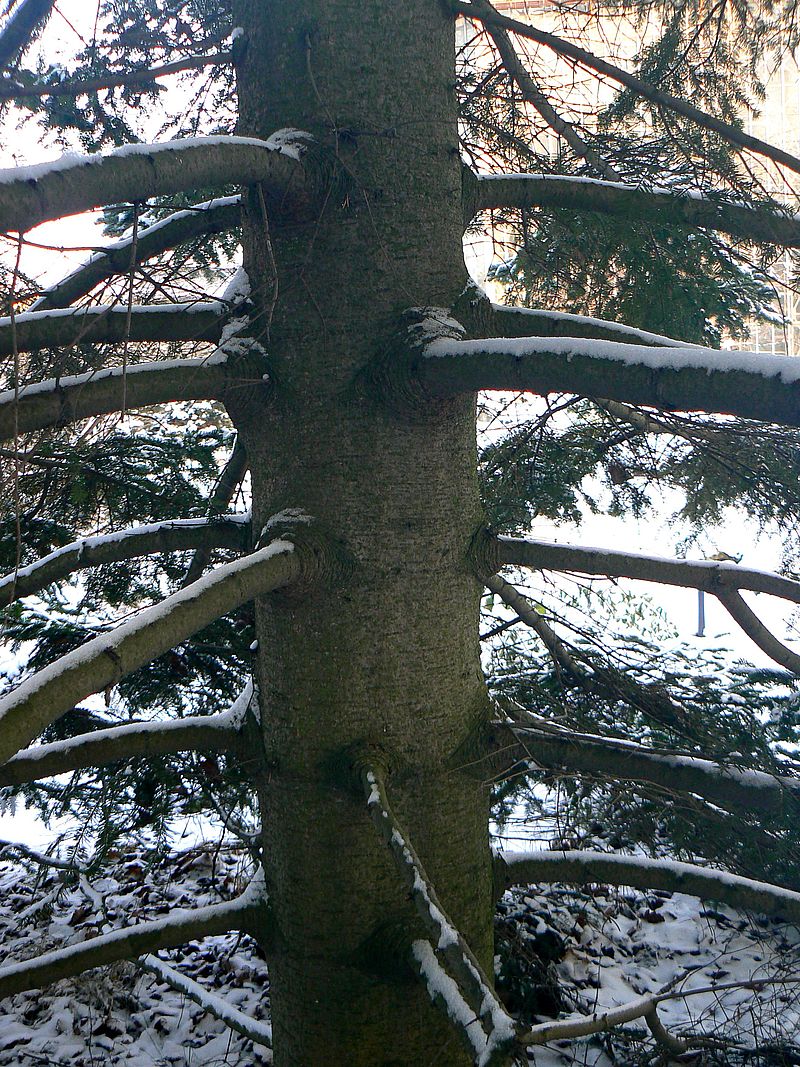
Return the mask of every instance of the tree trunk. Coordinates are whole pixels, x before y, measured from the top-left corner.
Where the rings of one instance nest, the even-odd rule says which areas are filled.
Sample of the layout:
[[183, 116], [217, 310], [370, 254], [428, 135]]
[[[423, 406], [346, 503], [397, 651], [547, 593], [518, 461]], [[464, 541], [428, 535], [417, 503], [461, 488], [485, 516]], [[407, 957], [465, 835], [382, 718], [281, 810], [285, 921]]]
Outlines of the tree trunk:
[[379, 746], [389, 766], [392, 803], [451, 916], [488, 970], [492, 959], [492, 895], [487, 790], [454, 769], [457, 750], [488, 713], [477, 642], [480, 585], [469, 563], [470, 544], [482, 521], [477, 491], [474, 400], [458, 397], [407, 417], [391, 412], [361, 373], [391, 351], [407, 307], [453, 304], [466, 278], [461, 249], [460, 167], [456, 139], [453, 20], [435, 0], [390, 4], [374, 0], [236, 0], [240, 134], [263, 137], [284, 126], [310, 131], [336, 160], [344, 181], [332, 182], [313, 218], [284, 218], [278, 205], [251, 195], [245, 222], [245, 263], [256, 298], [255, 328], [266, 349], [274, 390], [264, 406], [232, 411], [252, 466], [254, 531], [281, 508], [301, 508], [320, 521], [346, 548], [353, 564], [346, 577], [331, 577], [300, 598], [271, 598], [258, 604], [259, 673], [268, 774], [260, 781], [266, 873], [275, 922], [269, 962], [277, 1065], [449, 1065], [469, 1062], [457, 1039], [403, 963], [418, 923], [363, 801], [337, 769], [355, 745]]

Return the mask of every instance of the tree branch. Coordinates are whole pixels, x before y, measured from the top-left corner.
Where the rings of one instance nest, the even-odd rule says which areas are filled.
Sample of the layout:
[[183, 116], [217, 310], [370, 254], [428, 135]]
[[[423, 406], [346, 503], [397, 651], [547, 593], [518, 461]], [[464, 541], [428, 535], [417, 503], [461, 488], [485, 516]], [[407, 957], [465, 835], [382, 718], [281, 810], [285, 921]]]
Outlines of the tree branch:
[[581, 884], [596, 882], [681, 893], [725, 903], [734, 908], [782, 917], [793, 922], [800, 920], [800, 893], [770, 884], [688, 863], [583, 851], [548, 852], [500, 853], [495, 856], [496, 885], [499, 892], [513, 885], [547, 882], [567, 882]]
[[620, 176], [613, 166], [607, 162], [592, 148], [584, 140], [571, 123], [560, 116], [520, 59], [505, 29], [491, 17], [497, 13], [487, 0], [473, 0], [471, 6], [478, 14], [500, 55], [504, 67], [517, 84], [524, 99], [533, 106], [548, 125], [565, 140], [575, 154], [586, 161], [598, 173], [611, 180], [618, 180]]
[[86, 343], [201, 341], [219, 342], [226, 320], [226, 305], [219, 301], [179, 304], [151, 305], [133, 305], [130, 317], [125, 304], [97, 305], [76, 309], [69, 308], [32, 311], [15, 315], [13, 328], [9, 317], [0, 318], [0, 357], [14, 352], [14, 332], [16, 332], [16, 351], [21, 352], [44, 348], [70, 347], [77, 344]]
[[[123, 367], [116, 367], [105, 370], [45, 381], [20, 389], [18, 400], [13, 390], [0, 393], [0, 440], [14, 439], [18, 435], [53, 426], [62, 426], [88, 418], [121, 411], [123, 396]], [[224, 364], [208, 358], [137, 363], [125, 369], [127, 409], [133, 409], [180, 401], [222, 399], [228, 390], [237, 387], [236, 379], [231, 379]], [[253, 388], [249, 383], [243, 383], [242, 387]]]
[[38, 735], [42, 729], [87, 696], [114, 685], [124, 676], [185, 640], [208, 624], [254, 598], [292, 583], [304, 571], [306, 552], [296, 551], [293, 541], [277, 540], [244, 558], [222, 565], [204, 579], [141, 612], [109, 633], [97, 637], [33, 675], [0, 701], [0, 763], [5, 762]]
[[30, 565], [0, 578], [0, 607], [5, 606], [17, 598], [31, 595], [81, 569], [114, 563], [144, 555], [208, 548], [217, 548], [246, 552], [250, 543], [250, 526], [248, 516], [211, 519], [170, 520], [110, 534], [85, 538], [62, 547]]
[[800, 676], [800, 656], [780, 641], [761, 621], [736, 591], [732, 590], [717, 594], [719, 600], [748, 637], [773, 660], [795, 674]]
[[450, 0], [452, 9], [468, 18], [508, 30], [519, 36], [533, 40], [570, 59], [625, 86], [641, 97], [659, 106], [682, 116], [702, 127], [713, 131], [731, 143], [765, 157], [800, 174], [800, 158], [746, 133], [739, 128], [701, 110], [686, 101], [663, 92], [653, 85], [579, 47], [556, 36], [521, 22], [501, 15], [483, 0], [477, 5], [456, 0]]
[[126, 87], [146, 86], [154, 80], [184, 71], [232, 63], [229, 53], [218, 53], [213, 55], [190, 56], [183, 59], [159, 66], [126, 73], [112, 74], [92, 79], [81, 79], [43, 84], [28, 85], [13, 81], [0, 84], [0, 100], [22, 100], [49, 97], [75, 97], [117, 87]]
[[627, 578], [702, 590], [720, 597], [731, 591], [741, 589], [768, 594], [800, 604], [800, 582], [770, 572], [746, 568], [732, 562], [678, 560], [608, 549], [588, 548], [553, 543], [530, 538], [515, 538], [499, 536], [491, 541], [492, 550], [496, 551], [498, 564], [521, 566], [538, 569]]
[[[239, 225], [241, 195], [214, 199], [174, 213], [162, 220], [138, 231], [136, 245], [136, 266], [197, 236], [226, 232]], [[116, 242], [96, 254], [62, 280], [44, 291], [31, 307], [33, 312], [67, 307], [86, 294], [103, 281], [116, 274], [125, 274], [130, 270], [132, 238], [125, 238]]]
[[481, 1064], [505, 1063], [508, 1051], [516, 1041], [515, 1025], [497, 998], [478, 960], [440, 905], [432, 885], [416, 853], [398, 824], [389, 805], [382, 774], [376, 767], [365, 765], [360, 773], [370, 816], [378, 832], [392, 854], [397, 870], [406, 886], [437, 955], [446, 962], [460, 995], [476, 1018], [481, 1020], [486, 1045]]
[[567, 392], [590, 397], [595, 396], [673, 410], [721, 413], [796, 426], [800, 425], [800, 368], [795, 358], [748, 352], [722, 352], [698, 348], [664, 348], [571, 338], [541, 339], [537, 338], [461, 340], [440, 337], [423, 347], [412, 371], [432, 397], [444, 397], [481, 390], [527, 391], [545, 395], [552, 392]]
[[[147, 955], [139, 960], [140, 965], [161, 981], [186, 996], [227, 1026], [245, 1036], [265, 1049], [272, 1049], [272, 1026], [268, 1023], [262, 1023], [249, 1017], [215, 994], [207, 990], [191, 979], [153, 955]], [[261, 1055], [261, 1062], [268, 1064], [272, 1062], [272, 1055]]]
[[[493, 723], [486, 736], [487, 753], [483, 762], [485, 769], [493, 778], [507, 777], [533, 765], [553, 771], [562, 771], [568, 774], [593, 774], [613, 779], [644, 782], [668, 791], [695, 794], [731, 812], [761, 813], [785, 818], [800, 810], [800, 780], [752, 770], [742, 770], [682, 753], [658, 751], [627, 741], [558, 729], [531, 715], [532, 725]], [[481, 774], [481, 762], [473, 768]]]
[[506, 208], [526, 210], [533, 208], [551, 208], [585, 212], [598, 212], [616, 217], [683, 226], [711, 228], [745, 241], [765, 242], [790, 247], [800, 247], [800, 217], [770, 206], [749, 207], [710, 197], [668, 188], [640, 188], [622, 183], [550, 174], [525, 174], [475, 175], [470, 171], [464, 181], [465, 223], [470, 222], [479, 211]]
[[516, 614], [518, 618], [532, 629], [539, 637], [557, 665], [574, 678], [583, 678], [586, 672], [573, 658], [564, 644], [542, 616], [535, 609], [528, 599], [497, 574], [484, 580], [486, 587], [501, 598]]
[[0, 999], [26, 990], [39, 988], [92, 969], [159, 950], [176, 947], [190, 940], [225, 933], [233, 929], [248, 930], [265, 902], [263, 881], [259, 880], [238, 897], [229, 902], [193, 909], [175, 909], [168, 917], [117, 930], [25, 961], [9, 964], [0, 969]]
[[0, 231], [23, 232], [41, 223], [109, 204], [141, 202], [150, 198], [215, 185], [264, 183], [279, 198], [299, 199], [301, 203], [316, 195], [315, 176], [304, 168], [301, 158], [303, 148], [311, 144], [309, 135], [293, 141], [287, 131], [280, 131], [268, 141], [242, 137], [218, 136], [191, 138], [154, 145], [129, 144], [105, 156], [68, 157], [49, 163], [0, 171]]
[[[224, 513], [227, 509], [246, 473], [248, 464], [246, 451], [238, 435], [232, 451], [222, 471], [209, 501], [207, 512], [209, 519]], [[183, 581], [184, 586], [189, 585], [200, 577], [209, 561], [212, 549], [217, 546], [207, 542], [197, 547], [190, 563]]]
[[190, 718], [169, 722], [130, 723], [73, 737], [66, 740], [33, 747], [19, 753], [0, 767], [0, 787], [15, 786], [83, 769], [136, 758], [150, 758], [186, 751], [229, 752], [238, 748], [238, 729], [227, 712], [219, 715]]
[[12, 14], [0, 34], [0, 70], [4, 70], [16, 59], [20, 58], [28, 48], [37, 31], [49, 17], [54, 6], [54, 0], [20, 0], [16, 10]]

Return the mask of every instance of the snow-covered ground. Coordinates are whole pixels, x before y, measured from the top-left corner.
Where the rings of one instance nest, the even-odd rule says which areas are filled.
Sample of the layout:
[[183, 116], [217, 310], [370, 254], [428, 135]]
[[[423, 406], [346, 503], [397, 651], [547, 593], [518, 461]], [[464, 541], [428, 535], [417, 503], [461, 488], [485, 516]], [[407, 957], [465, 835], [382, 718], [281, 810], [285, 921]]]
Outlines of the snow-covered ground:
[[[677, 980], [676, 993], [709, 986], [710, 992], [664, 1002], [659, 1016], [673, 1033], [702, 1030], [724, 1044], [709, 1063], [747, 1063], [728, 1042], [785, 1048], [750, 1063], [800, 1063], [800, 1041], [790, 1050], [800, 1028], [800, 930], [780, 921], [750, 917], [682, 895], [593, 887], [554, 886], [506, 894], [498, 908], [499, 982], [513, 1012], [533, 1024], [553, 1017], [555, 1012], [587, 1014], [634, 999]], [[8, 999], [0, 1006], [0, 1067], [123, 1064], [129, 1067], [255, 1067], [268, 1061], [263, 1049], [221, 1024], [199, 1006], [130, 962]], [[51, 871], [39, 883], [19, 864], [0, 863], [0, 943], [6, 963], [83, 940], [106, 929], [167, 915], [172, 909], [211, 904], [238, 894], [248, 879], [248, 868], [236, 850], [209, 845], [184, 852], [172, 863], [149, 866], [146, 855], [133, 851], [117, 856], [111, 874], [93, 881], [91, 892]], [[268, 1019], [269, 992], [266, 966], [253, 940], [233, 934], [209, 938], [162, 957], [247, 1015], [262, 1020]], [[641, 1023], [631, 1023], [610, 1042], [607, 1035], [530, 1050], [529, 1059], [539, 1067], [655, 1063], [659, 1054]], [[724, 988], [750, 979], [762, 984], [757, 988]]]

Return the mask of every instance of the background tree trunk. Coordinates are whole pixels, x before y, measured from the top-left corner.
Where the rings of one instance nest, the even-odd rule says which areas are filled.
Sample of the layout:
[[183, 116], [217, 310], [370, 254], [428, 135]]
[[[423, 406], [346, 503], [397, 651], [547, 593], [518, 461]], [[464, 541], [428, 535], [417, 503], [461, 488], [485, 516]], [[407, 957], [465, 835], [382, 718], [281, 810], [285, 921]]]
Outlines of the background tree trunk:
[[244, 230], [245, 263], [257, 300], [256, 324], [267, 353], [275, 390], [265, 407], [232, 412], [251, 462], [255, 530], [281, 508], [304, 508], [343, 542], [355, 563], [350, 577], [316, 588], [300, 600], [274, 599], [258, 604], [259, 667], [265, 743], [270, 771], [260, 784], [266, 869], [277, 929], [270, 965], [277, 1065], [458, 1064], [468, 1062], [451, 1030], [436, 1014], [422, 988], [392, 962], [391, 946], [405, 952], [419, 929], [390, 857], [376, 836], [361, 799], [333, 772], [343, 752], [362, 742], [386, 751], [394, 806], [449, 912], [487, 968], [493, 955], [487, 789], [449, 767], [464, 740], [488, 712], [477, 641], [480, 586], [468, 563], [469, 545], [481, 521], [477, 489], [474, 400], [459, 397], [409, 419], [393, 414], [358, 375], [390, 349], [405, 309], [423, 304], [452, 305], [464, 283], [459, 162], [456, 137], [453, 18], [431, 0], [394, 5], [360, 0], [237, 0], [233, 20], [245, 30], [237, 45], [241, 134], [264, 136], [283, 126], [310, 131], [336, 158], [350, 188], [332, 182], [317, 216], [305, 219], [281, 217], [280, 206], [251, 196]]

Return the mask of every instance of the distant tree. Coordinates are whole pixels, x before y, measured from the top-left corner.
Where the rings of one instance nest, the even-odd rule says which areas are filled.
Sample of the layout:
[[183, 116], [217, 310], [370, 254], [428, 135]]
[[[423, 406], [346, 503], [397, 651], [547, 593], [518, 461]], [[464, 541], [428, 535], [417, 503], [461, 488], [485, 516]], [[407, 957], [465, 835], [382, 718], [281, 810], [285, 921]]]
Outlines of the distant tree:
[[[763, 191], [769, 176], [800, 174], [800, 159], [744, 133], [740, 117], [758, 91], [755, 58], [794, 44], [793, 5], [598, 4], [598, 15], [664, 26], [625, 71], [563, 38], [499, 16], [486, 0], [394, 4], [348, 0], [191, 0], [170, 5], [131, 0], [103, 6], [95, 37], [70, 65], [22, 67], [27, 43], [4, 42], [16, 65], [0, 96], [66, 142], [112, 151], [1, 175], [0, 222], [11, 251], [0, 332], [3, 483], [4, 639], [19, 657], [0, 705], [0, 784], [52, 813], [71, 808], [97, 846], [91, 859], [27, 856], [82, 877], [100, 869], [111, 842], [145, 831], [166, 846], [171, 817], [209, 810], [253, 853], [254, 880], [235, 900], [134, 925], [0, 970], [1, 997], [124, 958], [137, 959], [229, 1021], [233, 1016], [152, 954], [214, 932], [240, 928], [257, 938], [268, 960], [273, 1031], [250, 1029], [278, 1064], [505, 1064], [528, 1047], [644, 1019], [667, 1054], [702, 1046], [705, 1034], [667, 1034], [652, 996], [607, 1014], [527, 1027], [513, 1021], [493, 990], [493, 903], [507, 885], [539, 881], [596, 881], [691, 893], [798, 920], [796, 716], [800, 656], [767, 629], [740, 593], [761, 592], [800, 604], [800, 581], [721, 560], [698, 563], [548, 543], [528, 535], [534, 516], [572, 522], [599, 508], [602, 483], [614, 514], [646, 514], [651, 482], [683, 489], [689, 532], [734, 506], [783, 531], [789, 567], [796, 533], [800, 376], [795, 359], [701, 347], [746, 332], [746, 319], [771, 313], [767, 285], [774, 249], [800, 246], [798, 217]], [[658, 656], [663, 634], [637, 607], [621, 602], [621, 638], [607, 620], [615, 599], [588, 592], [523, 595], [507, 580], [521, 568], [540, 573], [640, 579], [713, 593], [780, 669], [765, 671]], [[488, 817], [539, 780], [567, 782], [567, 844], [586, 848], [492, 857]], [[103, 206], [115, 244], [45, 290], [25, 274], [25, 234], [38, 223]], [[623, 88], [602, 115], [579, 120], [519, 47], [530, 40]], [[532, 308], [495, 305], [467, 278], [462, 235], [492, 212], [519, 250], [496, 271]], [[165, 119], [159, 144], [140, 143], [138, 117], [162, 105], [162, 77], [191, 77], [190, 103]], [[476, 462], [477, 392], [542, 396], [516, 425], [492, 408]], [[545, 127], [559, 137], [556, 154], [536, 146]], [[480, 632], [492, 643], [488, 679], [480, 660]], [[484, 590], [503, 608], [481, 622]], [[465, 27], [456, 80], [455, 19]], [[664, 859], [675, 850], [707, 865]], [[223, 297], [207, 295], [228, 274]]]

